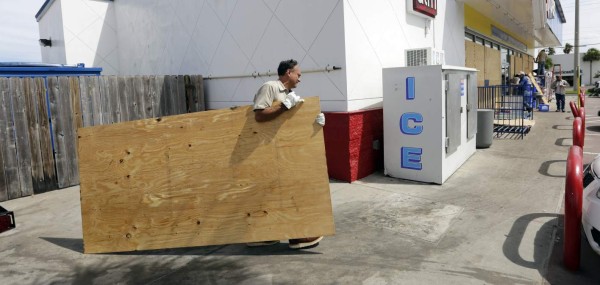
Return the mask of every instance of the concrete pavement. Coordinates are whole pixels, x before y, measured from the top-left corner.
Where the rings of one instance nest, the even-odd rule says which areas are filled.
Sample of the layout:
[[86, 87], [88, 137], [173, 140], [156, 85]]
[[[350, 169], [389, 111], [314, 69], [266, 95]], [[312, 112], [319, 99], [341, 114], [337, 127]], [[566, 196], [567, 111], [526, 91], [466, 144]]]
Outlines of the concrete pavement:
[[[1, 206], [16, 212], [17, 229], [0, 234], [0, 284], [600, 284], [600, 273], [597, 269], [600, 259], [582, 239], [582, 270], [572, 273], [562, 269], [562, 211], [567, 150], [571, 143], [571, 113], [555, 113], [553, 105], [548, 113], [534, 113], [536, 124], [524, 140], [508, 139], [495, 139], [490, 148], [478, 150], [444, 185], [430, 185], [392, 178], [376, 173], [352, 184], [334, 181], [330, 183], [337, 234], [325, 238], [318, 247], [299, 251], [288, 250], [286, 243], [260, 248], [249, 248], [244, 245], [231, 245], [109, 254], [82, 254], [79, 188], [75, 187], [5, 202]], [[600, 150], [600, 122], [593, 121], [600, 106], [600, 99], [590, 97], [587, 102], [588, 118], [585, 153], [586, 163]]]

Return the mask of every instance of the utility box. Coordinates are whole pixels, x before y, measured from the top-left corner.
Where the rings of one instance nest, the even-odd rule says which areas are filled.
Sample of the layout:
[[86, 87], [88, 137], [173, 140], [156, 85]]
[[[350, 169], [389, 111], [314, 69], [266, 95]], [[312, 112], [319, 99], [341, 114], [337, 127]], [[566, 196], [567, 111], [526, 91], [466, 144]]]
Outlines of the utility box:
[[463, 67], [439, 65], [423, 66], [388, 68], [383, 70], [384, 153], [384, 165], [386, 175], [403, 179], [440, 184], [444, 182], [476, 151], [477, 113], [477, 70]]

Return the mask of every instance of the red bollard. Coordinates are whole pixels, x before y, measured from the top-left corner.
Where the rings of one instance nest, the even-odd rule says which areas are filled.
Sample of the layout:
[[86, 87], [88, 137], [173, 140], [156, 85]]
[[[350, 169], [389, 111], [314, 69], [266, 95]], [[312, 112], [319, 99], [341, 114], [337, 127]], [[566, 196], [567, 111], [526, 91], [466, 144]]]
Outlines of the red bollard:
[[579, 99], [580, 107], [584, 107], [585, 101], [585, 92], [582, 88], [579, 95]]
[[579, 113], [577, 108], [574, 102], [570, 100], [569, 105], [574, 116], [575, 117], [579, 117]]
[[586, 117], [585, 113], [585, 109], [584, 107], [580, 107], [578, 110], [579, 117], [582, 119], [582, 135], [585, 136]]
[[578, 270], [580, 263], [580, 250], [581, 246], [580, 242], [581, 234], [580, 229], [582, 214], [583, 177], [582, 149], [578, 146], [572, 146], [569, 150], [567, 161], [566, 173], [565, 196], [564, 231], [563, 257], [563, 261], [566, 268], [573, 271]]
[[584, 139], [582, 125], [582, 120], [580, 117], [576, 117], [573, 122], [573, 133], [572, 131], [573, 139], [573, 144], [574, 146], [578, 146], [583, 149]]

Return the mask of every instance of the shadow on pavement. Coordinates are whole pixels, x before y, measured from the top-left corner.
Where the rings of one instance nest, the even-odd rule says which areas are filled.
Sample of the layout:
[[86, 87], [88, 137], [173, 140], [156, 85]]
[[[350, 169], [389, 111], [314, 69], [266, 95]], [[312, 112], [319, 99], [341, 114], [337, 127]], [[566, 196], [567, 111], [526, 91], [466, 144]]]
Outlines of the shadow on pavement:
[[551, 127], [553, 128], [551, 129], [562, 130], [572, 130], [572, 125], [555, 125]]
[[[545, 176], [552, 177], [561, 178], [566, 177], [566, 174], [557, 175], [549, 173], [550, 166], [555, 163], [562, 163], [566, 164], [566, 160], [548, 160], [550, 161], [546, 161], [541, 164], [539, 170], [538, 168], [538, 173], [539, 173]], [[561, 168], [564, 169], [564, 168], [565, 167]]]
[[556, 235], [556, 241], [550, 258], [547, 272], [545, 276], [547, 284], [600, 284], [600, 270], [598, 270], [598, 266], [600, 263], [600, 256], [593, 251], [585, 237], [585, 233], [581, 231], [581, 252], [580, 267], [578, 271], [572, 272], [566, 269], [563, 265], [563, 252], [564, 230], [564, 215], [559, 215], [557, 232]]
[[[518, 265], [528, 268], [539, 270], [541, 275], [543, 276], [545, 269], [545, 262], [548, 256], [548, 252], [551, 248], [546, 248], [548, 240], [551, 238], [554, 229], [557, 225], [557, 220], [560, 215], [547, 213], [535, 213], [533, 214], [529, 214], [519, 217], [514, 223], [503, 245], [503, 253], [509, 260]], [[521, 244], [528, 226], [538, 218], [552, 218], [552, 219], [544, 223], [537, 232], [534, 240], [533, 253], [533, 260], [528, 260], [519, 254], [519, 248]]]
[[590, 126], [586, 127], [586, 130], [596, 132], [600, 132], [600, 126]]
[[[556, 142], [555, 140], [555, 145], [560, 146], [570, 147], [572, 144], [572, 138], [568, 137], [570, 138], [557, 138]], [[564, 142], [566, 141], [567, 143]]]
[[[142, 256], [147, 255], [191, 255], [206, 256], [210, 255], [217, 256], [266, 256], [271, 255], [275, 256], [290, 255], [308, 255], [321, 254], [320, 252], [316, 252], [305, 249], [303, 250], [294, 250], [289, 248], [287, 243], [280, 243], [275, 245], [256, 247], [248, 247], [244, 244], [238, 244], [214, 246], [179, 248], [170, 249], [148, 250], [125, 252], [94, 254], [90, 255], [115, 255], [119, 256], [130, 255], [138, 255]], [[75, 238], [40, 237], [40, 238], [63, 248], [83, 254], [83, 240]]]
[[[58, 277], [61, 283], [68, 279], [71, 284], [192, 284], [238, 284], [245, 281], [250, 281], [254, 284], [265, 284], [272, 283], [272, 277], [261, 275], [248, 269], [247, 265], [237, 259], [215, 259], [204, 257], [197, 257], [179, 267], [174, 265], [174, 259], [153, 259], [135, 260], [120, 262], [115, 262], [109, 259], [105, 259], [90, 266], [78, 265], [69, 272], [62, 273]], [[33, 284], [48, 284], [48, 280], [34, 280]]]

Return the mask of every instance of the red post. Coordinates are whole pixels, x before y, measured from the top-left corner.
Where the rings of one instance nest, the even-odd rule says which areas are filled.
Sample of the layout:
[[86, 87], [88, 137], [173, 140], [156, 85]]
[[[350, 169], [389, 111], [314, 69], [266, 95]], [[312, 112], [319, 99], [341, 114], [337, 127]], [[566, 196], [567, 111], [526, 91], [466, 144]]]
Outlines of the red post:
[[570, 100], [569, 105], [574, 116], [575, 117], [579, 117], [579, 113], [577, 108], [574, 102]]
[[584, 139], [582, 125], [582, 120], [580, 117], [576, 117], [573, 122], [573, 133], [572, 131], [573, 139], [573, 144], [574, 146], [578, 146], [583, 149]]
[[578, 113], [579, 116], [582, 120], [582, 132], [583, 136], [585, 136], [586, 118], [585, 112], [585, 108], [583, 106], [579, 108]]
[[580, 107], [584, 107], [585, 99], [585, 90], [583, 89], [580, 90], [579, 99]]
[[563, 261], [566, 268], [573, 271], [578, 269], [580, 264], [580, 226], [582, 214], [583, 176], [582, 149], [578, 146], [572, 146], [569, 150], [567, 161], [566, 173], [565, 196], [564, 232], [564, 238], [563, 253], [564, 251]]

